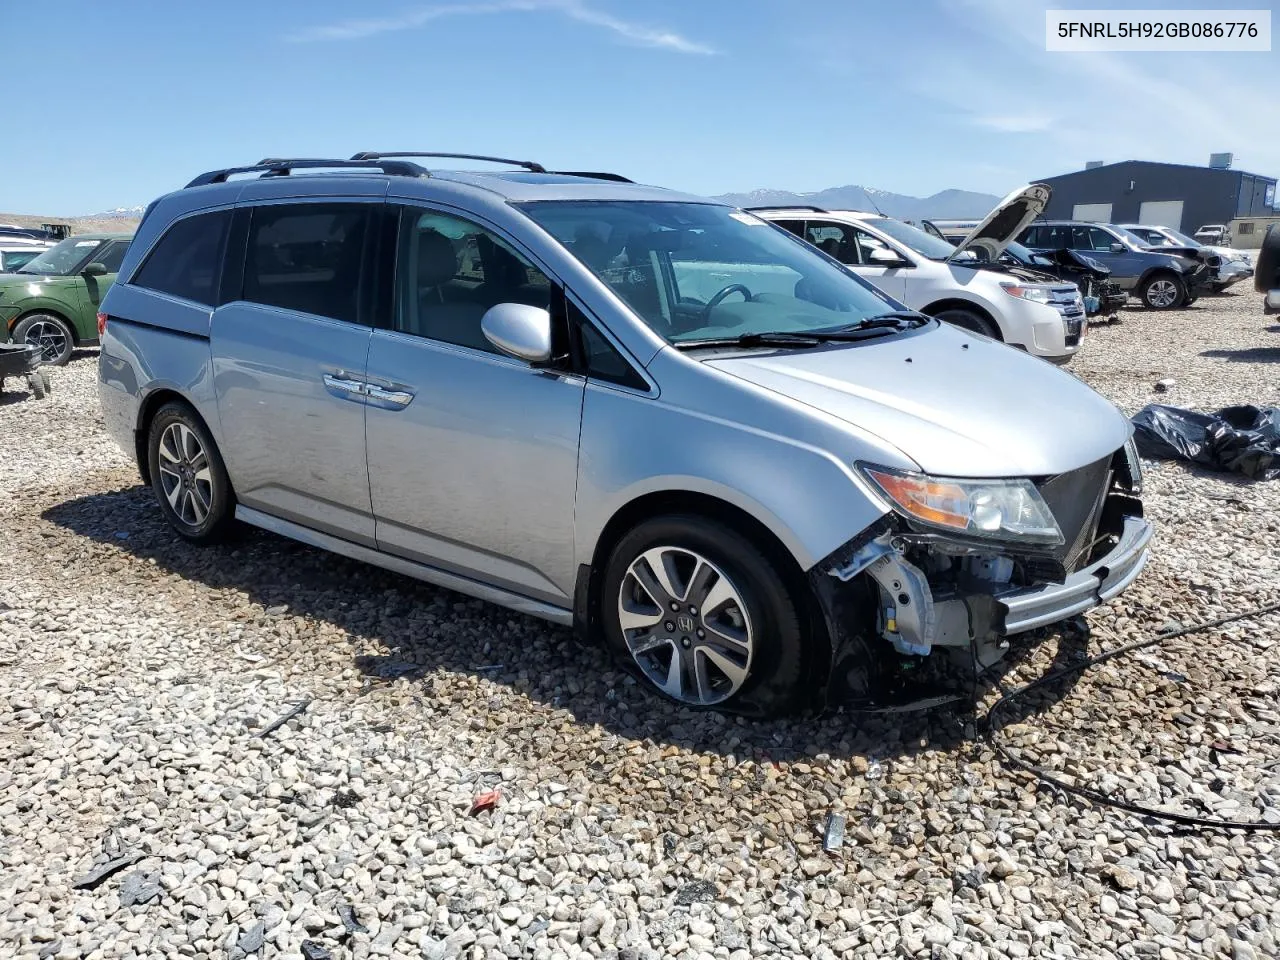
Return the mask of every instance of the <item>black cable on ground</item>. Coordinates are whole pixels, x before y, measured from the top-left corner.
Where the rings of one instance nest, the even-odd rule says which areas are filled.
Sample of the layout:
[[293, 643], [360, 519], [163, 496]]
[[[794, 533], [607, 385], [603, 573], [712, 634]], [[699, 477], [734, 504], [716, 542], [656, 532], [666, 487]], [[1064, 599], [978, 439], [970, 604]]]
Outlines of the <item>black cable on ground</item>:
[[1199, 828], [1252, 831], [1280, 831], [1280, 824], [1261, 821], [1234, 821], [1176, 813], [1134, 803], [1091, 788], [1071, 784], [1023, 759], [1002, 743], [996, 735], [1001, 729], [997, 722], [997, 713], [1003, 708], [1034, 690], [1056, 681], [1136, 650], [1161, 644], [1168, 640], [1208, 630], [1237, 621], [1256, 618], [1280, 610], [1280, 602], [1266, 606], [1171, 631], [1126, 644], [1069, 666], [1061, 668], [1005, 694], [990, 707], [985, 716], [987, 741], [1008, 765], [1028, 772], [1047, 785], [1097, 804], [1114, 808], [1136, 815]]

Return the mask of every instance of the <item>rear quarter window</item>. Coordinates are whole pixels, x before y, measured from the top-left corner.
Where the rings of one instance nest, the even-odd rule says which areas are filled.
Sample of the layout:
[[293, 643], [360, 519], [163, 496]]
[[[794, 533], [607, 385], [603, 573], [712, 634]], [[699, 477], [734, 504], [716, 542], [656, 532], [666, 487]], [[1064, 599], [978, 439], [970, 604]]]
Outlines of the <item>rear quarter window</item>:
[[170, 226], [132, 279], [132, 285], [212, 306], [217, 302], [218, 283], [226, 237], [231, 218], [231, 211], [223, 210], [183, 218]]

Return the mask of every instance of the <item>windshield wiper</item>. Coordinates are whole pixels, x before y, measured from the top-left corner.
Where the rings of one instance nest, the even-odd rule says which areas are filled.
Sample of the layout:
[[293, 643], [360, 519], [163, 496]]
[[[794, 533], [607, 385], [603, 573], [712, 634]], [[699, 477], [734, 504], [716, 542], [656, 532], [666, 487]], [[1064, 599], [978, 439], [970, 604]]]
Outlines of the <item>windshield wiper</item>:
[[914, 326], [922, 326], [928, 323], [932, 318], [927, 315], [913, 311], [898, 311], [875, 315], [855, 325], [853, 329], [862, 329], [891, 326], [900, 326], [904, 323]]
[[779, 332], [754, 332], [731, 337], [695, 339], [674, 342], [674, 346], [682, 350], [715, 347], [735, 346], [740, 347], [777, 346], [807, 348], [819, 345], [824, 339], [821, 335], [811, 334], [807, 332], [801, 333]]

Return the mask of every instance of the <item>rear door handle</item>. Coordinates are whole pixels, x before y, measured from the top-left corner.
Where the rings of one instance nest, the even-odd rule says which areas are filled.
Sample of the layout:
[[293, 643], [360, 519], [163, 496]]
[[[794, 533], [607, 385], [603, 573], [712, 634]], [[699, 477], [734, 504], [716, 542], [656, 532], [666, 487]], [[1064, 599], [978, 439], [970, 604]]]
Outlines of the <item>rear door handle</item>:
[[402, 409], [410, 404], [414, 397], [412, 391], [387, 389], [375, 384], [365, 383], [364, 388], [366, 396], [373, 402], [389, 409]]
[[334, 395], [345, 399], [362, 400], [367, 393], [367, 385], [362, 381], [326, 373], [323, 377], [323, 381], [327, 389]]

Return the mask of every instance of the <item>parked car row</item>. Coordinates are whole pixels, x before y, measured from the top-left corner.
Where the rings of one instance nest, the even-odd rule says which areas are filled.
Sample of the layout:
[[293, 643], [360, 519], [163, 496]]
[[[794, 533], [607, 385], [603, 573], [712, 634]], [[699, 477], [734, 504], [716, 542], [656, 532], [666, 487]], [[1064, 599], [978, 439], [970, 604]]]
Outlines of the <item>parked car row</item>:
[[1215, 246], [1189, 237], [1169, 227], [1134, 224], [1121, 224], [1121, 228], [1133, 234], [1152, 248], [1177, 248], [1203, 260], [1210, 269], [1210, 286], [1217, 292], [1222, 292], [1234, 284], [1253, 275], [1254, 263], [1247, 252], [1220, 245]]
[[1051, 192], [1041, 184], [1014, 191], [957, 244], [893, 218], [859, 211], [831, 211], [813, 207], [753, 208], [751, 212], [788, 230], [907, 306], [955, 325], [1012, 345], [1054, 362], [1066, 362], [1079, 348], [1086, 320], [1085, 304], [1077, 284], [1040, 271], [1034, 274], [1001, 259], [1017, 232], [1042, 212]]
[[[765, 211], [784, 231], [743, 210], [602, 174], [552, 173], [533, 163], [486, 173], [423, 169], [417, 153], [334, 160], [276, 160], [204, 174], [151, 205], [100, 308], [99, 390], [106, 426], [138, 466], [175, 533], [194, 544], [216, 541], [236, 520], [568, 626], [607, 647], [642, 684], [681, 704], [766, 716], [821, 702], [824, 693], [876, 700], [919, 658], [952, 651], [981, 666], [1002, 657], [1009, 637], [1077, 614], [1122, 592], [1145, 565], [1152, 529], [1142, 517], [1140, 468], [1125, 415], [1077, 379], [1026, 354], [1066, 355], [1084, 308], [1074, 284], [1039, 283], [964, 262], [979, 247], [993, 263], [1045, 199], [1037, 188], [1015, 194], [960, 250], [889, 218], [800, 209]], [[965, 322], [1020, 343], [1027, 354], [956, 327]], [[958, 321], [949, 324], [911, 309], [904, 297]]]

